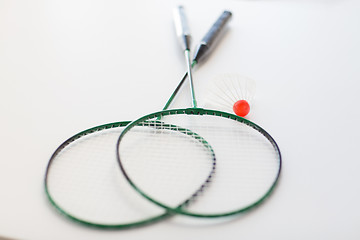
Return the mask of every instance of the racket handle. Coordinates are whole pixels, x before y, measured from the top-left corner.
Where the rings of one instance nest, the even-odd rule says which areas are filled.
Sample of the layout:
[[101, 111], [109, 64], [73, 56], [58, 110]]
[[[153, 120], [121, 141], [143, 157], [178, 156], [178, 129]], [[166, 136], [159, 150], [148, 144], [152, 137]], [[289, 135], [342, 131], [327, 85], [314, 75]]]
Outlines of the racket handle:
[[173, 14], [176, 32], [177, 36], [179, 39], [181, 46], [182, 47], [184, 51], [190, 49], [190, 41], [191, 37], [190, 32], [186, 18], [185, 12], [183, 6], [177, 6], [179, 7], [175, 8]]
[[230, 19], [231, 19], [232, 13], [229, 11], [224, 11], [217, 20], [212, 26], [205, 36], [203, 38], [199, 45], [198, 45], [194, 55], [193, 61], [199, 62], [202, 59], [208, 54], [217, 37], [219, 36], [222, 30]]

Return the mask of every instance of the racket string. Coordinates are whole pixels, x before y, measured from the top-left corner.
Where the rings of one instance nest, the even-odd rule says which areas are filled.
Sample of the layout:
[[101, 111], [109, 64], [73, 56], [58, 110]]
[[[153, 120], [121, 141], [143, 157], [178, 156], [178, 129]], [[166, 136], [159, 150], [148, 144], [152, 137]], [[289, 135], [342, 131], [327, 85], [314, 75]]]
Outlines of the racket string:
[[66, 147], [61, 149], [53, 158], [47, 175], [47, 189], [49, 196], [57, 207], [64, 213], [80, 221], [90, 222], [94, 224], [110, 226], [115, 225], [122, 224], [126, 225], [143, 221], [144, 218], [150, 220], [165, 214], [165, 210], [152, 204], [140, 196], [132, 189], [124, 178], [118, 167], [114, 152], [116, 140], [123, 128], [116, 128], [109, 129], [103, 129], [70, 141]]
[[[138, 124], [145, 127], [135, 127], [132, 132], [126, 135], [125, 143], [122, 147], [122, 158], [125, 158], [124, 167], [129, 176], [136, 176], [134, 184], [145, 186], [146, 193], [166, 198], [174, 207], [189, 201], [189, 198], [195, 197], [197, 192], [201, 191], [208, 179], [214, 170], [214, 158], [213, 153], [209, 145], [202, 138], [197, 136], [192, 132], [186, 129], [182, 129], [177, 126], [151, 121]], [[194, 155], [198, 156], [197, 161], [191, 161]], [[151, 182], [147, 177], [151, 175]], [[179, 196], [179, 192], [184, 193]], [[193, 186], [190, 189], [189, 184]], [[131, 159], [127, 162], [126, 159]]]

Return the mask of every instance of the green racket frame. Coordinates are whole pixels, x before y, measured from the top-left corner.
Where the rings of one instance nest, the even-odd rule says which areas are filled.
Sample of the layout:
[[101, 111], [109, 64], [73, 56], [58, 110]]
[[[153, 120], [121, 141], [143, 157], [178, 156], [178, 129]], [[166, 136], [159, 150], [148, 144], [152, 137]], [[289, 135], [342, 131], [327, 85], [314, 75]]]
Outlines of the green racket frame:
[[[175, 213], [164, 209], [164, 214], [156, 215], [158, 216], [148, 218], [141, 221], [136, 221], [131, 223], [123, 224], [103, 224], [91, 222], [77, 217], [63, 209], [56, 201], [51, 195], [48, 186], [48, 173], [51, 167], [52, 163], [59, 153], [70, 144], [80, 138], [90, 134], [104, 130], [121, 127], [127, 126], [131, 121], [124, 121], [118, 122], [110, 123], [94, 127], [83, 131], [71, 137], [61, 144], [55, 151], [52, 155], [49, 161], [46, 169], [44, 182], [45, 190], [46, 195], [53, 207], [63, 215], [72, 220], [78, 223], [84, 224], [88, 226], [101, 228], [108, 229], [119, 229], [136, 227], [151, 224], [164, 219], [173, 215]], [[208, 144], [206, 140], [197, 134], [187, 129], [181, 128], [175, 125], [162, 124], [162, 122], [158, 121], [149, 122], [149, 127], [158, 128], [162, 126], [166, 126], [175, 131], [181, 131], [182, 133], [192, 137], [201, 143], [208, 150], [209, 150], [212, 156], [212, 169], [208, 176], [202, 185], [194, 192], [195, 193], [179, 206], [183, 207], [190, 203], [191, 201], [195, 199], [198, 194], [209, 184], [213, 174], [214, 174], [216, 165], [216, 159], [213, 148]]]
[[[122, 132], [118, 139], [116, 147], [118, 164], [125, 177], [132, 187], [141, 195], [153, 203], [166, 209], [171, 212], [179, 214], [191, 216], [195, 217], [208, 218], [213, 218], [229, 216], [247, 211], [257, 206], [270, 196], [278, 182], [280, 176], [282, 164], [282, 160], [280, 150], [277, 144], [270, 134], [268, 133], [262, 128], [256, 124], [244, 118], [228, 113], [220, 111], [198, 108], [188, 108], [186, 109], [178, 109], [166, 110], [153, 113], [142, 117], [130, 123]], [[170, 207], [163, 203], [158, 201], [153, 198], [149, 196], [136, 185], [129, 176], [126, 171], [122, 163], [120, 156], [120, 145], [121, 141], [126, 133], [135, 126], [142, 125], [138, 123], [140, 123], [150, 119], [160, 119], [165, 116], [170, 115], [178, 115], [176, 114], [199, 115], [210, 115], [222, 117], [231, 119], [242, 123], [247, 125], [251, 127], [262, 134], [272, 145], [278, 154], [279, 160], [279, 167], [275, 178], [273, 182], [267, 192], [260, 198], [258, 200], [247, 206], [233, 211], [219, 214], [199, 214], [186, 211], [183, 204], [176, 207]]]

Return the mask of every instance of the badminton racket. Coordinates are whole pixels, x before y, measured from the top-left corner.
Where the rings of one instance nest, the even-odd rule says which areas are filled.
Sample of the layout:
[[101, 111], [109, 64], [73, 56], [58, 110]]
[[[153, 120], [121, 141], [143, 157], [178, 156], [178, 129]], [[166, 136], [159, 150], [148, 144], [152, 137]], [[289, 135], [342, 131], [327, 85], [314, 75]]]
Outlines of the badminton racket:
[[[140, 197], [129, 185], [118, 171], [116, 159], [114, 152], [116, 141], [119, 135], [129, 122], [124, 121], [106, 124], [91, 128], [74, 135], [68, 139], [58, 147], [52, 155], [47, 165], [44, 182], [46, 194], [51, 204], [63, 215], [76, 222], [95, 227], [106, 228], [126, 228], [140, 226], [152, 223], [165, 218], [171, 215], [169, 212], [155, 205]], [[168, 108], [187, 77], [187, 71], [166, 104], [164, 110]], [[191, 130], [182, 136], [189, 138], [197, 143], [189, 146], [199, 146], [204, 149], [205, 144], [200, 142], [202, 138], [197, 136], [191, 136]], [[198, 45], [207, 46], [206, 51], [201, 53], [202, 56], [211, 50], [208, 43], [203, 41]], [[201, 56], [197, 61], [203, 61]], [[210, 150], [205, 150], [208, 154]], [[174, 127], [169, 125], [169, 128]]]
[[[265, 200], [275, 188], [281, 172], [281, 156], [279, 148], [274, 139], [264, 129], [252, 122], [241, 117], [229, 113], [208, 109], [197, 108], [195, 94], [192, 94], [193, 108], [166, 110], [146, 115], [130, 123], [123, 131], [117, 140], [117, 158], [120, 168], [126, 179], [135, 190], [150, 201], [170, 211], [181, 214], [199, 217], [218, 217], [227, 216], [243, 212], [255, 207]], [[192, 197], [192, 193], [201, 186], [199, 179], [204, 179], [210, 170], [208, 163], [204, 158], [205, 152], [204, 148], [200, 145], [195, 149], [189, 149], [189, 145], [196, 145], [195, 140], [184, 137], [188, 132], [195, 133], [205, 139], [215, 152], [216, 156], [216, 172], [208, 181], [212, 183], [205, 191], [201, 191], [199, 195], [192, 204], [184, 206], [183, 202]], [[149, 123], [153, 122], [161, 119], [156, 128], [149, 127]], [[139, 171], [140, 166], [146, 166], [146, 171]], [[168, 126], [182, 126], [175, 129]], [[190, 92], [194, 91], [192, 83]], [[204, 166], [200, 169], [196, 166]]]

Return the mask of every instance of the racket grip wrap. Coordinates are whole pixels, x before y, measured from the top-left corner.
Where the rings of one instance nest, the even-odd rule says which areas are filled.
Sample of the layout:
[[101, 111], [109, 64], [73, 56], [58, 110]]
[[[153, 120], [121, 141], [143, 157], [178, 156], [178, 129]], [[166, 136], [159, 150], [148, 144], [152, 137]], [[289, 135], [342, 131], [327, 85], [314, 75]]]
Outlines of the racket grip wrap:
[[182, 48], [184, 49], [182, 50], [189, 50], [190, 48], [190, 43], [191, 37], [190, 32], [187, 21], [185, 13], [183, 6], [178, 6], [178, 7], [174, 9], [173, 13], [176, 32]]
[[214, 43], [216, 39], [220, 34], [229, 20], [231, 19], [232, 15], [233, 14], [229, 11], [224, 11], [212, 26], [205, 36], [203, 38], [201, 42], [198, 46], [195, 52], [193, 60], [198, 62], [207, 55], [207, 54]]

